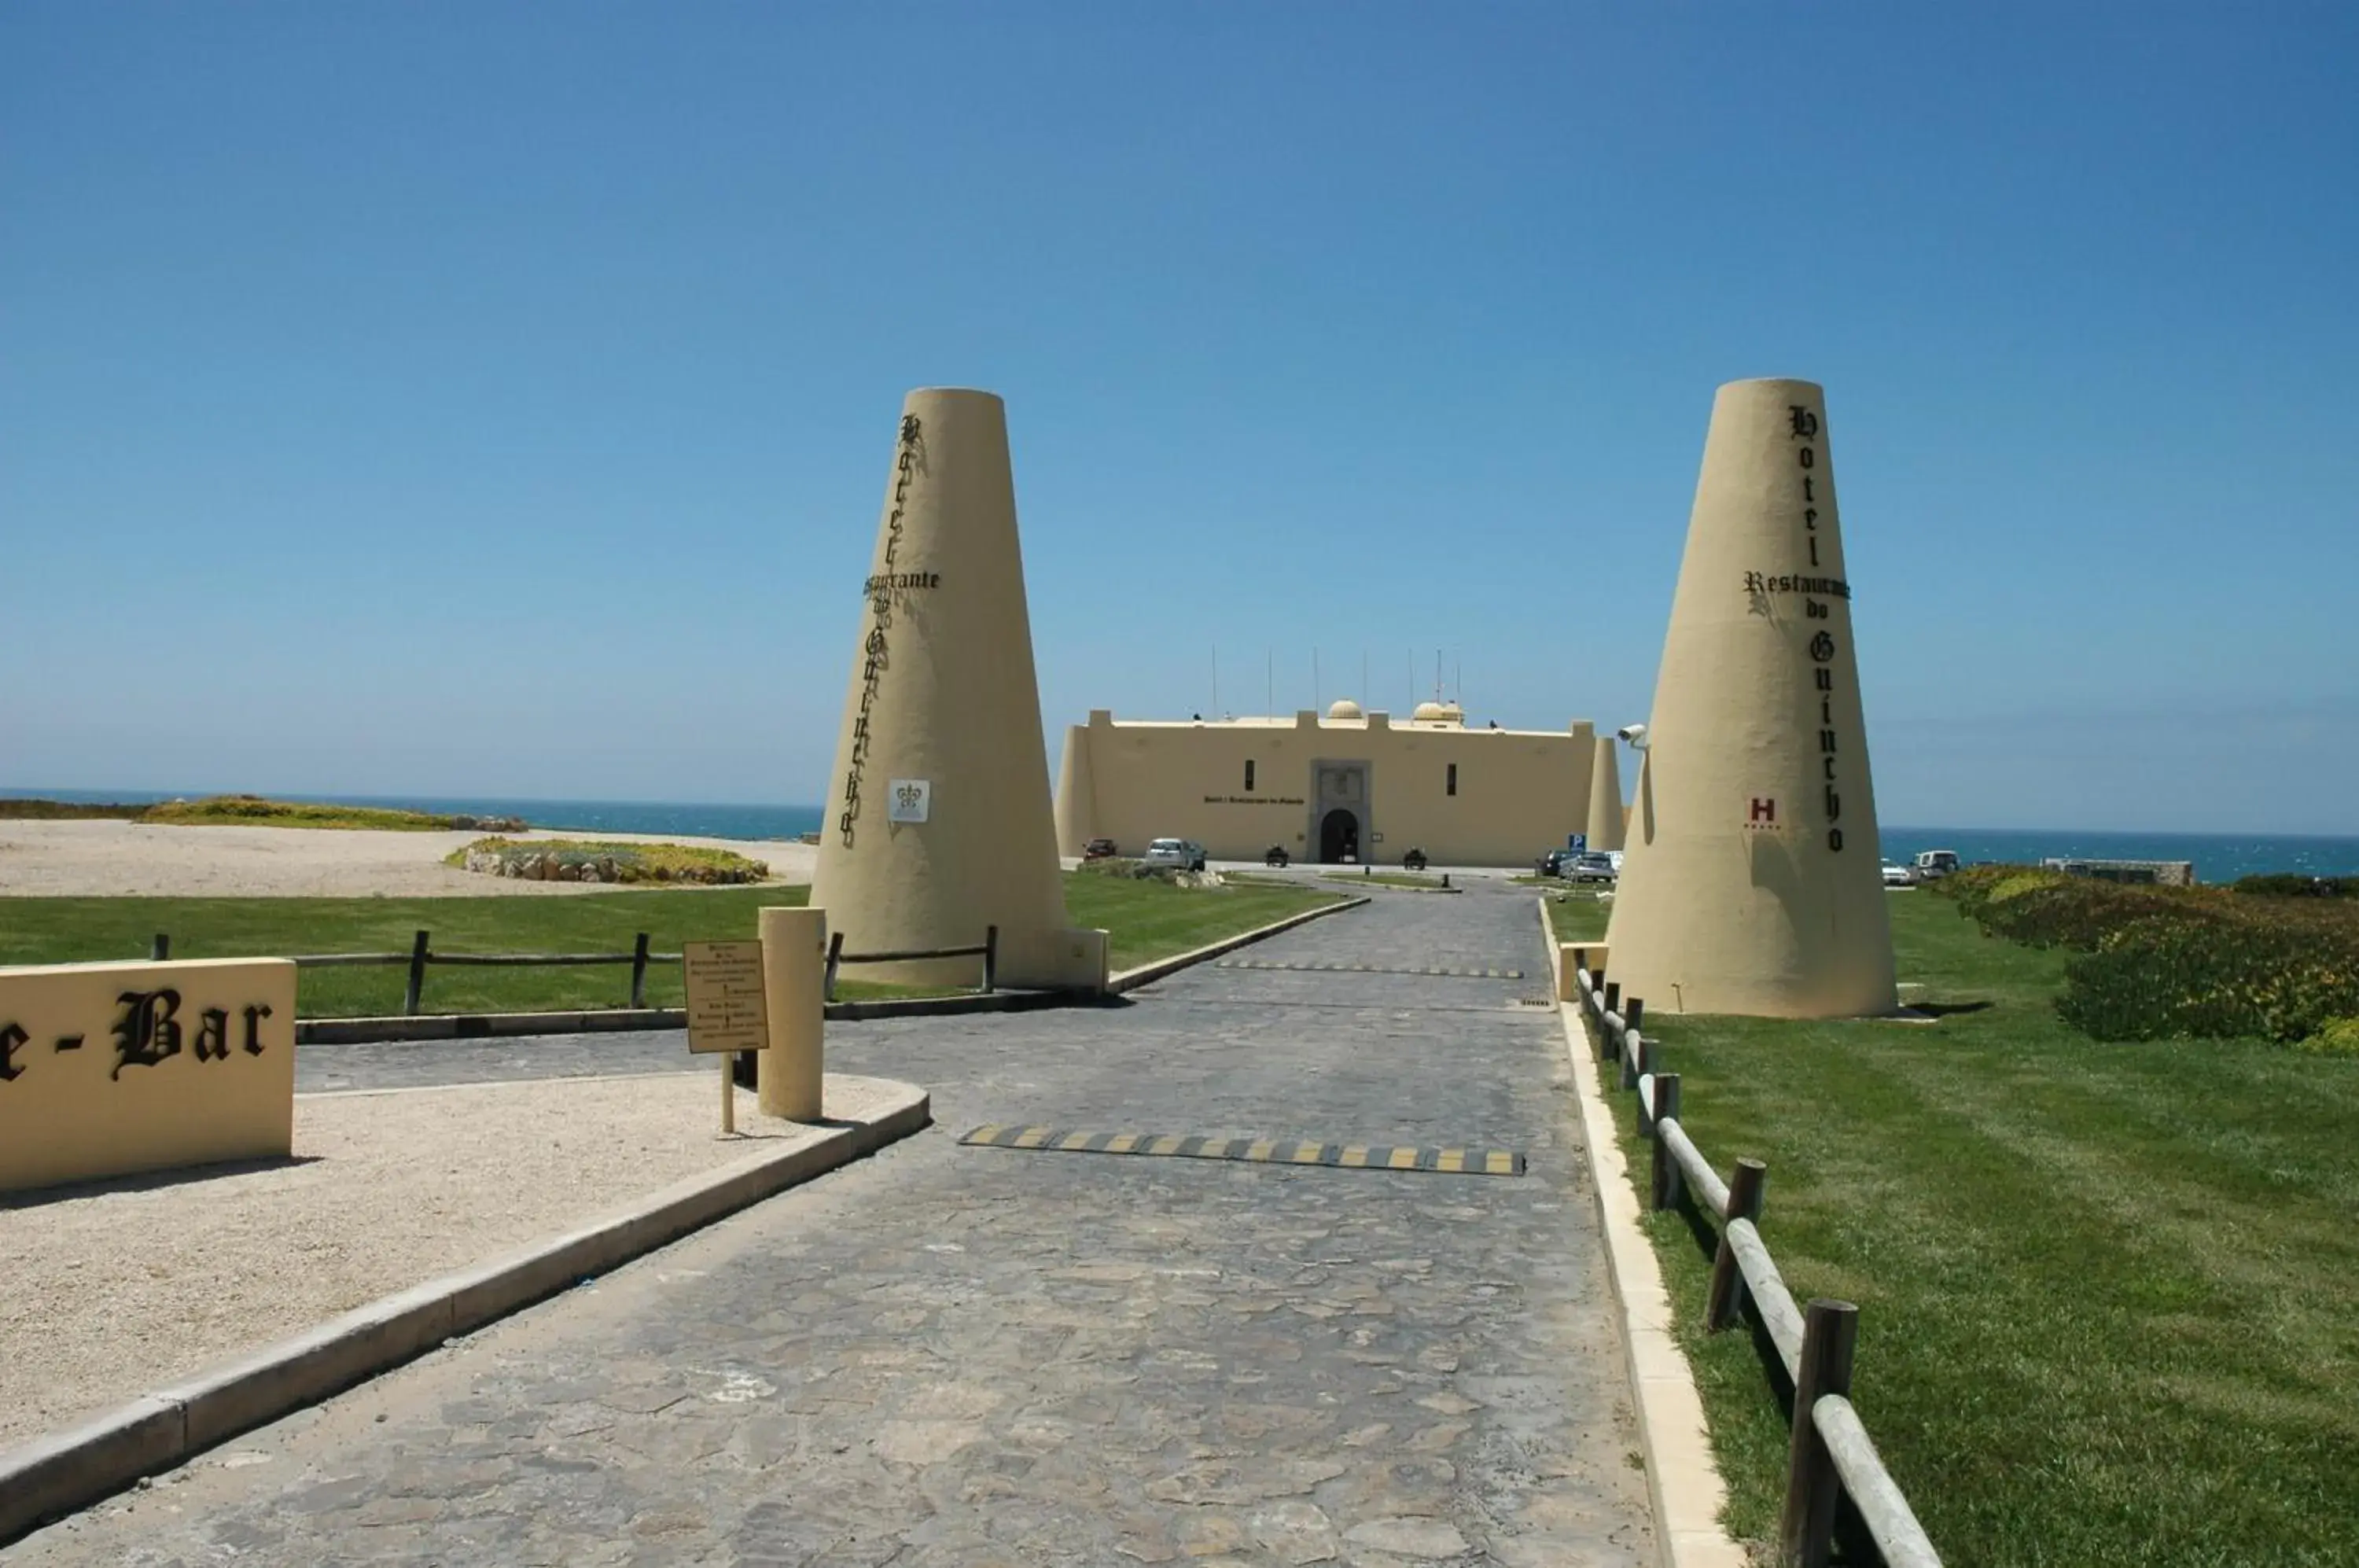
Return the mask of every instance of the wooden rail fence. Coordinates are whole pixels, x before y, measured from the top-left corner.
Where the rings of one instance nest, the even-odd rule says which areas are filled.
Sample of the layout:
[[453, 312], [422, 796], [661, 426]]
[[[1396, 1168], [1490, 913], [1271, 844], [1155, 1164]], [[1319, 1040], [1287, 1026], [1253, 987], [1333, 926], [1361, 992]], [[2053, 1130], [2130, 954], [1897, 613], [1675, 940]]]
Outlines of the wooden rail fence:
[[979, 994], [989, 995], [995, 990], [997, 931], [995, 924], [987, 926], [984, 942], [979, 945], [940, 949], [852, 953], [843, 951], [844, 932], [832, 931], [826, 959], [823, 996], [829, 1002], [835, 1000], [839, 966], [848, 964], [870, 964], [974, 956], [983, 960]]
[[[648, 932], [636, 933], [633, 952], [625, 953], [486, 954], [437, 953], [431, 950], [429, 931], [419, 930], [408, 953], [340, 953], [292, 955], [299, 968], [408, 965], [403, 1015], [415, 1017], [420, 1010], [427, 969], [429, 965], [480, 966], [551, 966], [628, 964], [632, 966], [629, 1007], [644, 1008], [646, 975], [649, 964], [675, 964], [683, 962], [680, 953], [652, 953]], [[151, 959], [160, 962], [169, 958], [169, 933], [157, 933], [152, 940]]]
[[1656, 1211], [1674, 1208], [1683, 1196], [1718, 1225], [1719, 1237], [1705, 1302], [1706, 1327], [1715, 1333], [1735, 1325], [1748, 1303], [1774, 1345], [1794, 1389], [1787, 1491], [1777, 1536], [1780, 1564], [1823, 1568], [1831, 1553], [1838, 1492], [1846, 1494], [1889, 1568], [1940, 1568], [1940, 1558], [1875, 1448], [1850, 1399], [1858, 1310], [1849, 1302], [1818, 1299], [1798, 1307], [1758, 1230], [1767, 1171], [1760, 1160], [1741, 1160], [1723, 1181], [1680, 1125], [1680, 1076], [1665, 1069], [1662, 1047], [1643, 1034], [1644, 1000], [1622, 1000], [1619, 984], [1588, 967], [1586, 948], [1571, 948], [1580, 1006], [1594, 1025], [1600, 1061], [1618, 1064], [1620, 1086], [1636, 1094], [1640, 1134], [1650, 1143], [1649, 1203]]

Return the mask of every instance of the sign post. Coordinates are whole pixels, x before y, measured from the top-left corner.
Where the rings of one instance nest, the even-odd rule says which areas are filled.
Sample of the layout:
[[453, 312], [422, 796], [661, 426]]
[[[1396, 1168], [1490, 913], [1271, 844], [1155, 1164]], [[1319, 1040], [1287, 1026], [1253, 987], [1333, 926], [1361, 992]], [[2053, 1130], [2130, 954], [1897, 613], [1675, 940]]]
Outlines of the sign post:
[[691, 1053], [717, 1053], [721, 1056], [722, 1135], [734, 1136], [734, 1061], [737, 1051], [767, 1050], [768, 1039], [761, 943], [756, 941], [685, 942], [683, 948], [689, 1045]]

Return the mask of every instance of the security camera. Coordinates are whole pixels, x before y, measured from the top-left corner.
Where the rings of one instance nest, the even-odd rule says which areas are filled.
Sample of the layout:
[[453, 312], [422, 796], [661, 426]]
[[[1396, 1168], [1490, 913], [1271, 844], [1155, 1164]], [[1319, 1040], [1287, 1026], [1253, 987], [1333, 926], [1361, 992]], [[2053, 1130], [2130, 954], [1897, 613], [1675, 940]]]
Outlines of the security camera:
[[1647, 747], [1647, 726], [1642, 722], [1623, 726], [1616, 733], [1619, 739], [1631, 746], [1635, 749], [1643, 750]]

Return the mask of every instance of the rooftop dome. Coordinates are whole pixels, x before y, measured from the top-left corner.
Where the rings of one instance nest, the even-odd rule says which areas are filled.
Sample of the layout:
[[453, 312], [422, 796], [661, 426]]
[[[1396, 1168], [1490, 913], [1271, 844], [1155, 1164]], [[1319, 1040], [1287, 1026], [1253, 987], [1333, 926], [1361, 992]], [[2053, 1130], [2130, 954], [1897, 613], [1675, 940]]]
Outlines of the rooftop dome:
[[1462, 713], [1456, 704], [1429, 701], [1418, 704], [1412, 714], [1412, 722], [1440, 724], [1457, 724], [1462, 723]]
[[1355, 701], [1346, 698], [1336, 701], [1329, 708], [1327, 717], [1332, 721], [1359, 720], [1364, 717], [1363, 710]]

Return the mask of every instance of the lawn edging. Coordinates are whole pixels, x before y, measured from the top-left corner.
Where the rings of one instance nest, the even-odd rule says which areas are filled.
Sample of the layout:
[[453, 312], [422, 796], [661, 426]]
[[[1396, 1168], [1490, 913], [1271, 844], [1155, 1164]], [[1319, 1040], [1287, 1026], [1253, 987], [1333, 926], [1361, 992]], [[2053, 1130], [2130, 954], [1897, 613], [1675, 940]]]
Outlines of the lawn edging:
[[175, 1467], [206, 1448], [318, 1402], [574, 1285], [651, 1252], [745, 1207], [844, 1165], [931, 1125], [929, 1095], [917, 1084], [898, 1083], [882, 1109], [789, 1150], [759, 1155], [667, 1187], [582, 1228], [387, 1296], [266, 1347], [232, 1357], [85, 1421], [0, 1453], [0, 1547], [47, 1521], [77, 1511], [147, 1476]]
[[[1661, 1568], [1745, 1568], [1751, 1558], [1721, 1524], [1728, 1493], [1713, 1455], [1701, 1399], [1689, 1363], [1675, 1338], [1675, 1320], [1658, 1258], [1641, 1224], [1641, 1209], [1578, 1005], [1559, 1000], [1560, 1019], [1580, 1103], [1585, 1155], [1614, 1300], [1620, 1309], [1626, 1367], [1644, 1453]], [[1543, 899], [1537, 909], [1557, 994], [1563, 994], [1562, 947], [1559, 942]]]
[[1263, 940], [1314, 920], [1365, 906], [1371, 899], [1364, 896], [1296, 913], [1269, 923], [1186, 952], [1116, 973], [1108, 979], [1107, 995], [1120, 995], [1190, 966]]

